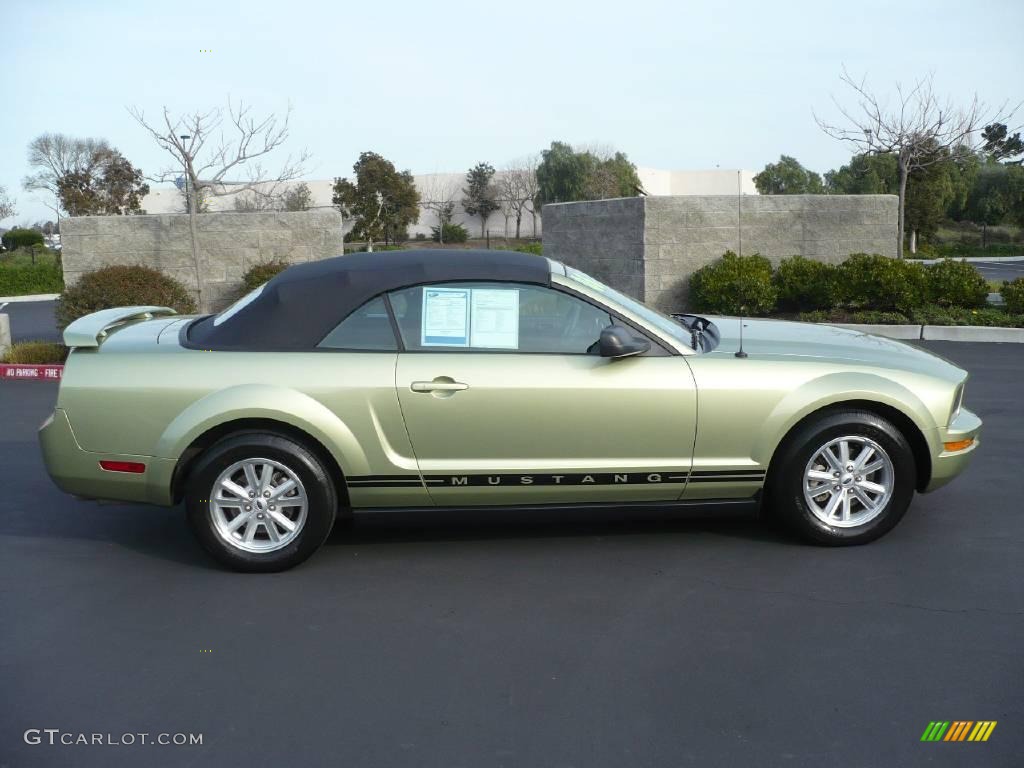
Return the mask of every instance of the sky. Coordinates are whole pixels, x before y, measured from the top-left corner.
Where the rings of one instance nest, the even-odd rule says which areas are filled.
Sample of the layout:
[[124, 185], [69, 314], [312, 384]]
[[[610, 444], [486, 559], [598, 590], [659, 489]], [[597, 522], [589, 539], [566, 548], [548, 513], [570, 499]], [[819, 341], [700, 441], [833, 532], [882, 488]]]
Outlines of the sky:
[[150, 116], [210, 110], [241, 98], [260, 113], [292, 111], [289, 151], [310, 150], [307, 179], [348, 175], [360, 151], [373, 150], [414, 173], [461, 171], [481, 160], [497, 166], [544, 149], [554, 140], [615, 147], [640, 166], [670, 169], [742, 168], [756, 171], [785, 152], [820, 173], [848, 161], [851, 148], [821, 133], [813, 116], [837, 117], [833, 99], [853, 103], [839, 79], [843, 66], [882, 93], [932, 73], [938, 93], [966, 103], [975, 94], [992, 105], [1024, 101], [1024, 4], [1020, 0], [800, 2], [741, 0], [731, 2], [555, 0], [491, 3], [436, 0], [199, 2], [0, 0], [0, 26], [18, 33], [5, 35], [0, 51], [0, 71], [4, 108], [0, 123], [0, 183], [17, 201], [17, 216], [0, 222], [4, 226], [55, 218], [38, 194], [22, 190], [27, 143], [45, 131], [106, 139], [148, 175], [174, 164], [126, 111], [133, 104]]

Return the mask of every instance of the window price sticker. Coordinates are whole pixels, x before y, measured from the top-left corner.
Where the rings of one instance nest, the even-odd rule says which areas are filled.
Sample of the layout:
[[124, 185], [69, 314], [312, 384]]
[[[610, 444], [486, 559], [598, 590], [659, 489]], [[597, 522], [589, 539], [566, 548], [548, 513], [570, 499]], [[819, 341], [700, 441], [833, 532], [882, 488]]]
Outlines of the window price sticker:
[[428, 288], [423, 289], [423, 299], [421, 333], [421, 346], [446, 346], [465, 347], [469, 346], [469, 305], [470, 289], [450, 288]]

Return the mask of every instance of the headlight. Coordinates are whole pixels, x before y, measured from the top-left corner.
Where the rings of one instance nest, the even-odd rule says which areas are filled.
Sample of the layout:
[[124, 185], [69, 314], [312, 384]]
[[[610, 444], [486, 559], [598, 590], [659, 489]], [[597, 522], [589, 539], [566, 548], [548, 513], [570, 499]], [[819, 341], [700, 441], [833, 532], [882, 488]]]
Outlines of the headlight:
[[950, 415], [950, 423], [959, 415], [961, 409], [965, 387], [965, 383], [961, 383], [957, 388], [954, 394], [953, 403]]

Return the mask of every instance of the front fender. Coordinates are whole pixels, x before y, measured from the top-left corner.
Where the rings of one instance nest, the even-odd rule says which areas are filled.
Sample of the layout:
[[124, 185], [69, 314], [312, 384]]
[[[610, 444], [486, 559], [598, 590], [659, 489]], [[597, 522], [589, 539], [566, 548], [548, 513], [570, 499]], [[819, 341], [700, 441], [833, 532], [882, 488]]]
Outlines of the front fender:
[[334, 412], [310, 396], [290, 388], [261, 384], [242, 384], [214, 392], [196, 401], [180, 413], [168, 426], [159, 439], [156, 449], [156, 456], [177, 459], [202, 434], [219, 425], [242, 419], [267, 419], [282, 422], [309, 434], [327, 448], [344, 472], [359, 474], [369, 474], [368, 459], [352, 431]]
[[877, 402], [891, 407], [907, 416], [922, 433], [933, 456], [939, 451], [937, 428], [930, 412], [920, 398], [909, 389], [890, 379], [868, 373], [841, 372], [824, 375], [809, 381], [787, 393], [776, 405], [766, 418], [753, 445], [752, 456], [760, 465], [767, 466], [783, 438], [804, 418], [817, 410], [855, 400]]

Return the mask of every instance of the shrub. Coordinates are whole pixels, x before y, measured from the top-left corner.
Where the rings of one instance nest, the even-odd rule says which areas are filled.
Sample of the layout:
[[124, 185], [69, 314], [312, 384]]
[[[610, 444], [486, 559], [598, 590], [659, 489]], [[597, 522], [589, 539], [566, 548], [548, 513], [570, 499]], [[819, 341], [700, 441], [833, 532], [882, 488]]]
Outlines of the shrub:
[[999, 308], [991, 307], [974, 309], [959, 307], [943, 307], [936, 305], [927, 305], [913, 310], [906, 314], [898, 312], [885, 312], [873, 310], [849, 310], [839, 309], [801, 313], [798, 317], [799, 321], [820, 323], [899, 324], [932, 325], [965, 325], [999, 327], [1024, 327], [1024, 315], [1014, 315]]
[[713, 313], [762, 315], [771, 311], [775, 304], [777, 292], [772, 279], [772, 268], [768, 259], [759, 255], [743, 256], [727, 251], [719, 261], [701, 267], [691, 277], [689, 287], [691, 303], [695, 311]]
[[916, 309], [910, 313], [911, 322], [926, 325], [960, 325], [1006, 327], [1019, 327], [1024, 326], [1024, 316], [1017, 314], [1013, 314], [1001, 308], [993, 307], [972, 308], [958, 307], [946, 307], [935, 305], [930, 305]]
[[[443, 230], [443, 239], [444, 243], [464, 243], [467, 241], [469, 234], [465, 227], [456, 223], [445, 223]], [[432, 239], [436, 242], [441, 242], [439, 227], [431, 227], [432, 235]]]
[[7, 296], [59, 293], [64, 289], [61, 265], [55, 261], [34, 264], [13, 263], [15, 264], [0, 263], [0, 295]]
[[987, 303], [988, 283], [969, 262], [945, 259], [926, 268], [927, 273], [929, 300], [934, 303], [943, 306], [982, 307]]
[[98, 310], [122, 306], [139, 305], [169, 306], [182, 314], [196, 312], [195, 302], [191, 293], [183, 284], [159, 271], [148, 267], [138, 266], [116, 265], [106, 267], [84, 274], [75, 285], [65, 289], [57, 303], [56, 312], [58, 327], [63, 328], [74, 320]]
[[781, 261], [775, 273], [774, 282], [777, 290], [779, 308], [785, 311], [809, 311], [831, 308], [835, 302], [836, 267], [800, 256], [794, 256]]
[[1004, 282], [1000, 292], [1005, 303], [1006, 311], [1017, 314], [1024, 314], [1024, 278], [1016, 278], [1015, 280]]
[[44, 238], [42, 234], [34, 230], [21, 228], [13, 228], [4, 233], [0, 239], [0, 241], [5, 249], [11, 251], [21, 247], [29, 247], [37, 245], [44, 246]]
[[[1020, 256], [1022, 250], [1020, 245], [1004, 244], [990, 244], [983, 247], [978, 243], [955, 242], [957, 243], [937, 244], [934, 248], [933, 256], [942, 258], [951, 257]], [[925, 257], [918, 253], [917, 258], [931, 258], [931, 256]]]
[[878, 254], [853, 254], [837, 268], [837, 299], [855, 308], [905, 312], [926, 303], [928, 294], [927, 274], [923, 266], [912, 261], [888, 258]]
[[831, 309], [800, 313], [798, 319], [803, 322], [826, 323], [888, 324], [910, 324], [910, 318], [899, 312], [887, 312], [872, 310], [862, 310], [852, 311], [841, 309]]
[[246, 292], [253, 290], [271, 279], [291, 265], [282, 261], [270, 261], [263, 263], [254, 265], [243, 275], [242, 279], [244, 286]]
[[907, 256], [911, 258], [924, 259], [931, 259], [938, 258], [938, 252], [935, 245], [928, 243], [920, 243], [917, 247], [916, 253], [911, 254], [907, 252]]
[[2, 363], [31, 365], [36, 364], [60, 364], [64, 363], [68, 354], [68, 348], [58, 342], [38, 341], [14, 342], [6, 351], [0, 359]]
[[541, 242], [525, 242], [527, 243], [522, 243], [512, 246], [512, 250], [541, 256], [543, 255], [543, 247]]

